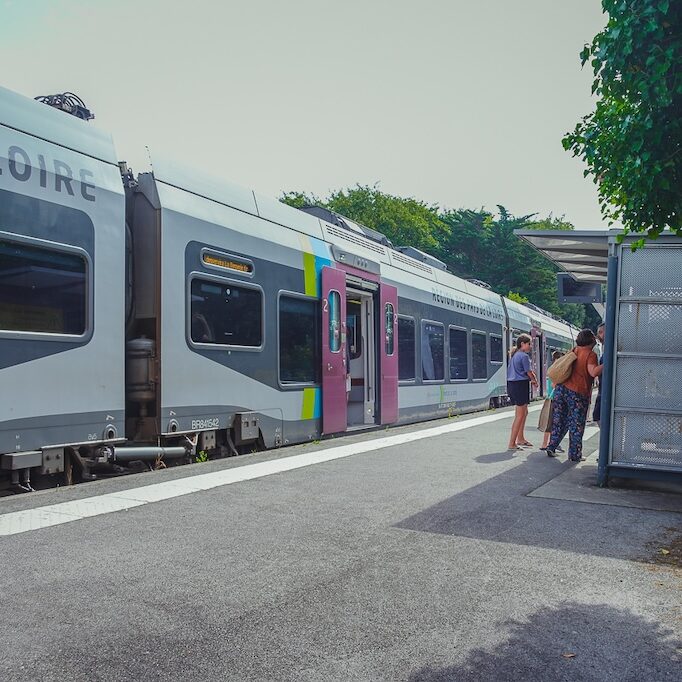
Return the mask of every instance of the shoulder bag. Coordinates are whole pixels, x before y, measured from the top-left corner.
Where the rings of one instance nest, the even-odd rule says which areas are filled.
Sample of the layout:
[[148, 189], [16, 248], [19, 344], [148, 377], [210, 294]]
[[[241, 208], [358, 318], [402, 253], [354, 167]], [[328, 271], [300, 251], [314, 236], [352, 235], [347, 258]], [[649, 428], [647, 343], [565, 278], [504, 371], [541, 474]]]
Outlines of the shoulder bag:
[[550, 367], [547, 372], [547, 376], [551, 379], [554, 385], [562, 384], [568, 380], [571, 376], [573, 368], [573, 365], [577, 359], [577, 356], [574, 349], [555, 361]]

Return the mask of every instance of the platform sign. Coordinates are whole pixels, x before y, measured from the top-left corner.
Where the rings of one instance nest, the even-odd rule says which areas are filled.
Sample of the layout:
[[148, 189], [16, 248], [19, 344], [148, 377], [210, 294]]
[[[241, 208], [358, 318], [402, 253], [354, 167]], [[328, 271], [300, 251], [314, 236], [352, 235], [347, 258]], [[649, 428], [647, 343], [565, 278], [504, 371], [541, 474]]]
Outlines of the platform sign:
[[603, 303], [603, 296], [601, 284], [598, 282], [584, 282], [576, 280], [568, 273], [557, 273], [558, 295], [558, 303]]

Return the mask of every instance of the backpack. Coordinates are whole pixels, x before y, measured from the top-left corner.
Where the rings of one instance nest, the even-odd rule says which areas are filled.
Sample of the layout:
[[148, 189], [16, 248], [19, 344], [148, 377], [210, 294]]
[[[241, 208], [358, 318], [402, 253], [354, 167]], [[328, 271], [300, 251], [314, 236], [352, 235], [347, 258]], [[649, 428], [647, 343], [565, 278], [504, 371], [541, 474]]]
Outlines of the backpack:
[[563, 383], [570, 379], [573, 369], [573, 365], [577, 358], [576, 353], [572, 350], [554, 362], [547, 371], [547, 375], [551, 380], [555, 386]]

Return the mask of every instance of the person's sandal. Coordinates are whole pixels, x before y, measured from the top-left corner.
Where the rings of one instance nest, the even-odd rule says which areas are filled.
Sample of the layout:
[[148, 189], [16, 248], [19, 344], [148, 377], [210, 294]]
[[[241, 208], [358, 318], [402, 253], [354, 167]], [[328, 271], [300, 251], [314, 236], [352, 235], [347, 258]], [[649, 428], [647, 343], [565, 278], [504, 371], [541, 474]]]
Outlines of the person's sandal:
[[557, 457], [556, 452], [552, 450], [549, 447], [545, 449], [545, 451], [548, 457], [556, 458]]

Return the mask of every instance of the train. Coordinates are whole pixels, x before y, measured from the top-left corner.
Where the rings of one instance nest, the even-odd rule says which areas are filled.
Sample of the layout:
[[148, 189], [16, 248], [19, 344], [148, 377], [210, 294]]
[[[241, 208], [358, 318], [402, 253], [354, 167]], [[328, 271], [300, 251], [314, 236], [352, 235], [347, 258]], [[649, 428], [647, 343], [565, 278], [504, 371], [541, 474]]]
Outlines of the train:
[[68, 484], [110, 475], [312, 441], [358, 430], [424, 421], [499, 406], [505, 402], [507, 353], [519, 332], [531, 333], [533, 366], [541, 382], [533, 397], [542, 397], [545, 373], [553, 350], [571, 348], [577, 329], [530, 304], [522, 305], [497, 294], [483, 283], [455, 277], [439, 260], [412, 247], [393, 246], [384, 235], [319, 206], [298, 209], [177, 162], [151, 155], [151, 171], [136, 175], [117, 157], [112, 137], [78, 117], [0, 87], [0, 490], [30, 491], [37, 485]]

